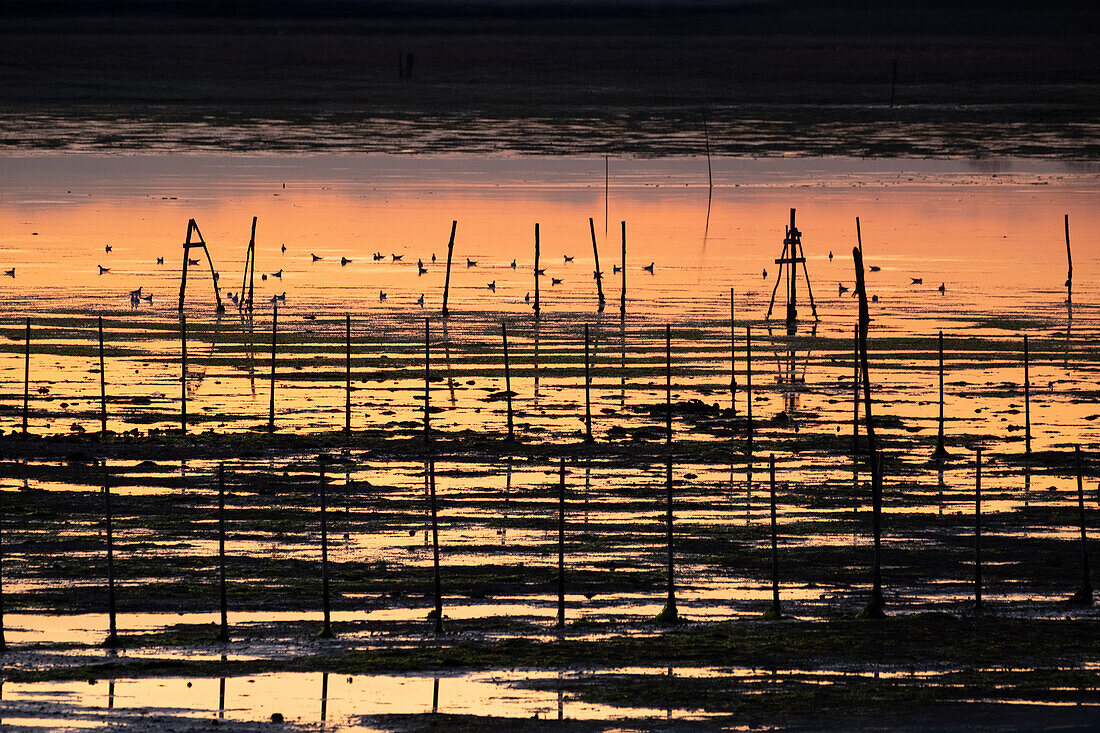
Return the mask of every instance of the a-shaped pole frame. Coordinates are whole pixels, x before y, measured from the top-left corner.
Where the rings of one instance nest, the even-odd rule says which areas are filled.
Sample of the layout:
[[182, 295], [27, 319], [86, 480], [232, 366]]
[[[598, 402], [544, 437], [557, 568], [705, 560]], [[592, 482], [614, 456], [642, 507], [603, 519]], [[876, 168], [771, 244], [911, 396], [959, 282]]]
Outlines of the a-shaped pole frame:
[[[190, 262], [190, 250], [201, 247], [206, 254], [211, 273], [218, 312], [224, 312], [224, 307], [221, 301], [217, 277], [208, 248], [194, 219], [189, 219], [186, 237], [183, 247], [184, 251], [179, 302], [179, 308], [181, 312], [184, 308], [188, 267]], [[198, 241], [192, 241], [193, 233]]]
[[238, 302], [238, 311], [246, 308], [250, 313], [253, 309], [255, 254], [255, 238], [257, 217], [253, 217], [251, 229], [251, 235], [247, 250], [242, 285]]
[[801, 234], [795, 225], [795, 208], [790, 210], [790, 222], [786, 229], [782, 256], [773, 261], [780, 266], [765, 320], [769, 320], [774, 307], [776, 293], [781, 282], [785, 281], [787, 305], [786, 310], [786, 321], [788, 326], [793, 326], [797, 319], [797, 268], [800, 263], [804, 273], [809, 300], [815, 321], [819, 321], [808, 275], [804, 253], [801, 242]]

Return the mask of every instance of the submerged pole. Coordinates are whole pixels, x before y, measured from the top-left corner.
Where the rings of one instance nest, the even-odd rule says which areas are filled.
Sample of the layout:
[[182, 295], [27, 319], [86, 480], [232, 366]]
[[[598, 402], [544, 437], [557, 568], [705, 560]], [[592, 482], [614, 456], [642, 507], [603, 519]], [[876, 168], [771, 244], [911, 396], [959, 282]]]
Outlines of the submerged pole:
[[457, 221], [453, 220], [448, 246], [447, 257], [445, 280], [445, 285], [442, 308], [441, 312], [443, 317], [449, 316], [448, 305], [450, 276]]
[[975, 501], [975, 572], [974, 611], [979, 614], [983, 612], [982, 591], [982, 571], [981, 548], [982, 530], [981, 485], [982, 450], [979, 446], [976, 450]]
[[219, 579], [220, 613], [221, 626], [218, 641], [225, 643], [229, 641], [229, 634], [227, 614], [227, 591], [225, 545], [225, 500], [224, 477], [224, 465], [218, 465], [218, 488], [219, 494], [218, 515], [219, 537]]
[[271, 352], [270, 385], [269, 416], [268, 432], [273, 434], [274, 430], [275, 400], [275, 384], [276, 362], [277, 336], [277, 317], [278, 305], [276, 302], [273, 306], [272, 335], [271, 340], [272, 345]]
[[564, 629], [565, 625], [565, 572], [564, 568], [565, 526], [565, 459], [563, 455], [560, 460], [558, 536], [558, 602], [557, 629]]
[[736, 379], [736, 330], [734, 289], [731, 286], [730, 293], [730, 322], [731, 350], [730, 354], [731, 376], [731, 407], [733, 418], [736, 419], [737, 412], [736, 407], [737, 382]]
[[671, 446], [672, 442], [672, 412], [671, 389], [671, 336], [670, 325], [666, 324], [665, 334], [666, 338], [666, 445]]
[[330, 591], [328, 561], [327, 518], [326, 493], [326, 483], [324, 465], [321, 463], [319, 470], [320, 525], [321, 531], [321, 559], [323, 628], [318, 635], [322, 638], [332, 638], [334, 635], [331, 628], [330, 619]]
[[443, 620], [440, 561], [440, 555], [438, 533], [437, 506], [434, 461], [429, 461], [430, 508], [431, 513], [433, 548], [434, 582], [435, 608], [434, 613], [434, 632], [441, 635], [444, 631]]
[[752, 350], [751, 326], [746, 325], [746, 355], [745, 359], [746, 373], [746, 397], [747, 421], [746, 436], [747, 446], [751, 451], [754, 431], [752, 405], [753, 398], [752, 393], [752, 362], [751, 364]]
[[772, 604], [764, 616], [768, 619], [778, 619], [782, 617], [779, 592], [779, 575], [778, 564], [777, 531], [776, 487], [775, 470], [775, 458], [773, 453], [769, 458], [770, 488], [771, 551], [772, 591]]

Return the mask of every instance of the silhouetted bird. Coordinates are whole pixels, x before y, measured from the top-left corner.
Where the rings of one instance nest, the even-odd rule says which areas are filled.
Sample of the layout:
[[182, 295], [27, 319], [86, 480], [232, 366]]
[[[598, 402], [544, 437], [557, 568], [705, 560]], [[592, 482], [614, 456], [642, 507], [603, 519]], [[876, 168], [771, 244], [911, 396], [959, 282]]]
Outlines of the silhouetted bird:
[[14, 278], [15, 276], [15, 268], [13, 268], [4, 272], [4, 275], [7, 276]]
[[281, 269], [278, 271], [270, 274], [274, 277], [280, 278], [281, 279], [283, 274], [283, 270]]
[[573, 261], [575, 257], [567, 255], [564, 255], [564, 261], [565, 263], [569, 263]]
[[617, 274], [621, 271], [621, 267], [617, 266], [618, 265], [613, 265], [613, 274]]
[[157, 257], [156, 262], [156, 264], [161, 265], [165, 264], [164, 263], [164, 257]]
[[873, 295], [871, 300], [872, 300], [873, 303], [877, 303], [879, 301], [879, 297], [877, 295]]
[[529, 292], [525, 294], [525, 302], [528, 303], [530, 302], [530, 294]]
[[142, 296], [142, 299], [146, 301], [150, 304], [152, 304], [153, 298], [153, 294], [148, 294], [150, 295]]
[[911, 276], [911, 284], [923, 284], [923, 279], [921, 278], [912, 278]]
[[766, 268], [764, 270], [763, 268], [762, 277], [764, 279], [766, 279], [768, 275]]
[[434, 252], [433, 252], [431, 256], [431, 260], [433, 263], [436, 262], [436, 256]]
[[381, 303], [381, 301], [385, 301], [387, 296], [385, 292], [381, 291], [380, 292], [379, 299]]
[[392, 261], [395, 262], [399, 261], [403, 259], [403, 255], [401, 255], [391, 254]]
[[106, 253], [110, 253], [112, 251], [112, 247], [110, 244], [106, 244], [108, 245], [105, 245], [105, 251]]
[[353, 261], [345, 257], [341, 257], [341, 266], [345, 266]]
[[261, 275], [261, 280], [263, 281], [267, 281], [268, 277], [266, 273], [265, 273]]
[[191, 266], [196, 266], [199, 264], [199, 260], [195, 259], [192, 259], [188, 258], [188, 265]]
[[429, 271], [423, 265], [419, 265], [418, 268], [418, 276], [422, 275], [427, 273]]
[[379, 261], [383, 259], [384, 259], [384, 255], [381, 253], [377, 252], [372, 255], [374, 256], [373, 257], [374, 261]]
[[286, 297], [286, 292], [284, 291], [283, 293], [275, 297], [280, 301], [285, 303]]
[[838, 283], [838, 296], [843, 293], [848, 292], [849, 289], [841, 283]]
[[323, 259], [321, 256], [317, 256], [316, 254], [311, 253], [312, 261], [314, 262], [319, 261]]
[[536, 274], [540, 276], [545, 276], [545, 268], [541, 268], [536, 270]]
[[424, 296], [422, 293], [416, 302], [422, 309], [424, 306]]
[[100, 276], [101, 275], [110, 272], [110, 268], [104, 268], [103, 266], [99, 265], [98, 267]]
[[945, 293], [946, 287], [945, 289], [945, 284], [946, 283], [942, 282], [938, 289], [941, 294], [941, 295]]
[[473, 261], [468, 258], [466, 260], [466, 264], [467, 268], [477, 266], [477, 262]]
[[516, 261], [514, 258], [509, 266], [513, 269], [516, 269], [517, 266]]
[[281, 246], [281, 252], [284, 254], [287, 248], [284, 242]]
[[832, 261], [833, 259], [833, 253], [831, 250], [828, 255], [829, 261]]
[[552, 283], [552, 286], [556, 286], [556, 285], [561, 283], [564, 281], [561, 279], [555, 278], [551, 278]]
[[655, 273], [654, 272], [654, 264], [656, 263], [651, 262], [651, 264], [642, 268], [643, 270], [648, 272], [651, 274]]
[[495, 292], [496, 287], [495, 280], [487, 284], [487, 287], [490, 291]]
[[876, 272], [880, 271], [881, 268], [878, 266], [870, 266], [869, 269], [870, 272]]
[[142, 295], [142, 287], [139, 288], [130, 292], [131, 298], [140, 298]]

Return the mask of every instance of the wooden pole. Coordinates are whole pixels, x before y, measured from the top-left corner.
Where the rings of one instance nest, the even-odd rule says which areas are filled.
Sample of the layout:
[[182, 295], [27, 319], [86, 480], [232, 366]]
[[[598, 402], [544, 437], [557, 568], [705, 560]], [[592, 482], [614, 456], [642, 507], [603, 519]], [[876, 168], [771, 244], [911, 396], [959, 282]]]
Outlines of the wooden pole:
[[428, 318], [424, 319], [424, 351], [425, 355], [424, 364], [424, 414], [423, 418], [424, 426], [424, 441], [427, 445], [430, 441], [430, 330], [430, 322]]
[[22, 435], [24, 439], [28, 437], [29, 405], [29, 375], [31, 335], [30, 318], [26, 318], [25, 335], [24, 372], [24, 390], [22, 420]]
[[3, 537], [2, 524], [3, 515], [0, 511], [0, 653], [4, 653], [7, 649], [4, 631], [4, 613], [3, 590], [3, 545], [2, 541]]
[[441, 314], [446, 318], [449, 314], [448, 308], [449, 290], [449, 285], [453, 251], [457, 222], [455, 219], [452, 224], [448, 246], [444, 294]]
[[351, 333], [350, 314], [346, 314], [345, 319], [345, 344], [346, 348], [345, 361], [345, 423], [344, 432], [350, 434], [351, 429]]
[[326, 483], [324, 465], [320, 464], [319, 471], [320, 524], [321, 528], [321, 549], [322, 559], [321, 563], [323, 627], [319, 634], [320, 638], [330, 638], [334, 636], [330, 622], [330, 591], [328, 563], [327, 517], [326, 494]]
[[1070, 245], [1069, 224], [1068, 213], [1064, 215], [1065, 229], [1065, 234], [1067, 254], [1067, 266], [1068, 266], [1066, 283], [1067, 291], [1067, 303], [1072, 303], [1072, 277], [1073, 271], [1071, 250]]
[[105, 367], [104, 348], [103, 325], [102, 316], [98, 316], [98, 335], [100, 371], [101, 395], [101, 432], [100, 434], [101, 440], [105, 438], [107, 433], [106, 391], [105, 382]]
[[766, 619], [778, 619], [782, 617], [779, 592], [779, 581], [777, 535], [776, 483], [775, 476], [775, 459], [774, 454], [769, 457], [770, 487], [771, 548], [772, 592], [772, 605], [765, 614]]
[[508, 344], [506, 323], [502, 322], [502, 334], [504, 358], [505, 380], [507, 407], [507, 419], [508, 441], [514, 440], [514, 427], [513, 408], [510, 372], [510, 362]]
[[979, 446], [976, 450], [975, 505], [975, 595], [974, 611], [979, 614], [983, 612], [982, 591], [982, 569], [981, 550], [982, 528], [981, 519], [982, 515], [981, 504], [981, 482], [982, 450]]
[[675, 596], [674, 554], [672, 457], [670, 453], [666, 458], [666, 532], [667, 554], [667, 600], [664, 608], [657, 619], [659, 623], [673, 624], [678, 623], [678, 611]]
[[274, 430], [275, 402], [275, 385], [276, 363], [277, 337], [277, 317], [278, 305], [276, 302], [273, 306], [272, 335], [271, 340], [272, 345], [271, 350], [270, 387], [269, 414], [269, 419], [268, 432], [273, 434]]
[[219, 585], [221, 626], [218, 641], [224, 643], [229, 641], [229, 633], [227, 611], [227, 590], [225, 544], [225, 504], [224, 465], [218, 465], [218, 486], [219, 494], [218, 515], [219, 537]]
[[109, 616], [109, 634], [104, 643], [105, 646], [112, 647], [118, 646], [119, 640], [117, 633], [115, 591], [113, 557], [113, 541], [110, 490], [108, 479], [106, 459], [101, 459], [102, 477], [104, 498], [105, 522], [107, 549], [108, 610]]
[[1029, 344], [1028, 335], [1025, 334], [1023, 342], [1024, 378], [1025, 414], [1025, 454], [1030, 455], [1031, 449], [1030, 399], [1029, 368]]
[[737, 414], [736, 405], [737, 382], [736, 381], [736, 330], [734, 290], [731, 286], [730, 293], [730, 308], [731, 358], [731, 406], [733, 418], [736, 419]]
[[672, 412], [671, 389], [671, 336], [670, 325], [666, 324], [665, 334], [666, 338], [666, 445], [671, 447], [672, 441]]
[[434, 632], [441, 635], [444, 631], [441, 586], [440, 555], [438, 533], [437, 504], [435, 478], [434, 461], [429, 461], [430, 508], [431, 512], [433, 547], [434, 581], [435, 608], [434, 617]]
[[540, 247], [539, 224], [536, 222], [534, 226], [534, 290], [535, 294], [534, 301], [534, 312], [537, 321], [540, 315], [540, 292], [539, 285], [540, 271], [539, 267], [540, 261]]
[[585, 442], [593, 443], [591, 405], [590, 374], [590, 347], [589, 324], [586, 323], [584, 327], [584, 370], [585, 392], [585, 419], [586, 433]]
[[708, 190], [713, 190], [713, 185], [711, 155], [709, 139], [709, 130], [707, 124], [706, 115], [704, 110], [702, 117], [705, 139], [705, 147], [707, 160], [708, 174]]
[[186, 317], [181, 311], [180, 316], [181, 361], [181, 433], [186, 434], [187, 428], [187, 334]]
[[937, 445], [933, 456], [940, 459], [946, 457], [945, 438], [944, 397], [944, 364], [943, 333], [941, 329], [938, 335], [938, 379], [939, 399], [938, 432]]
[[602, 285], [602, 272], [600, 268], [597, 243], [594, 227], [593, 218], [589, 218], [591, 238], [593, 247], [595, 266], [595, 278], [597, 286], [598, 298], [598, 307], [599, 311], [603, 311], [605, 304], [605, 297]]
[[557, 629], [564, 629], [565, 625], [565, 571], [564, 567], [565, 541], [565, 459], [563, 455], [560, 460], [558, 539], [558, 604]]
[[853, 402], [852, 435], [852, 451], [853, 455], [858, 454], [859, 450], [859, 418], [860, 382], [859, 341], [859, 326], [858, 322], [854, 327], [853, 358]]
[[752, 362], [751, 364], [752, 350], [751, 326], [746, 324], [746, 387], [747, 419], [746, 435], [747, 447], [751, 452], [754, 434], [752, 403], [753, 399], [752, 392]]
[[605, 242], [608, 234], [609, 212], [609, 156], [605, 156], [605, 236]]
[[1077, 485], [1080, 531], [1080, 542], [1082, 558], [1082, 586], [1071, 599], [1071, 603], [1078, 605], [1091, 605], [1093, 601], [1093, 591], [1090, 574], [1087, 541], [1082, 472], [1081, 454], [1079, 446], [1075, 446], [1074, 453], [1077, 478]]
[[620, 267], [621, 278], [620, 311], [621, 319], [625, 320], [626, 308], [626, 294], [627, 290], [626, 283], [627, 278], [626, 257], [627, 248], [626, 231], [626, 221], [621, 221], [621, 269]]

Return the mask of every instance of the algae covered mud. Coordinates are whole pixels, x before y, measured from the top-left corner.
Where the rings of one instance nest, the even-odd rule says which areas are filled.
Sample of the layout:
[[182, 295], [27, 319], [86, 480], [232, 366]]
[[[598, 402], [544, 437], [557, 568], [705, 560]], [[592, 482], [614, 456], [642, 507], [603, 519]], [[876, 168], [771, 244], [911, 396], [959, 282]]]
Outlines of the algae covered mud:
[[[869, 725], [949, 726], [928, 713], [996, 727], [1010, 702], [1021, 720], [1086, 724], [1096, 697], [1100, 627], [1092, 607], [1064, 603], [1082, 584], [1081, 500], [1088, 532], [1096, 509], [1097, 171], [1055, 161], [714, 160], [711, 189], [705, 159], [323, 156], [8, 157], [0, 196], [0, 320], [0, 429], [5, 632], [4, 724], [25, 727], [249, 725], [278, 713], [289, 726], [365, 729], [475, 728], [493, 719], [537, 729], [563, 718], [575, 729], [835, 725], [847, 714]], [[870, 591], [871, 498], [865, 461], [852, 453], [854, 278], [857, 215], [871, 296], [870, 368], [876, 429], [885, 458], [883, 573], [888, 620], [855, 620]], [[807, 261], [798, 283], [799, 327], [787, 332], [783, 282], [766, 321], [792, 207]], [[177, 306], [188, 219], [200, 225], [228, 311], [218, 316], [205, 256], [189, 269], [184, 327]], [[982, 448], [983, 616], [974, 616], [975, 449]], [[101, 648], [109, 626], [104, 485], [109, 487], [119, 649]], [[774, 456], [781, 621], [760, 620], [772, 599], [770, 456]], [[257, 217], [255, 303], [251, 316], [235, 308], [253, 217]], [[939, 427], [938, 334], [943, 331], [946, 462], [932, 463]], [[219, 643], [219, 526], [223, 526], [230, 643]], [[334, 639], [322, 639], [321, 485], [325, 487], [325, 574]], [[436, 516], [444, 635], [434, 634]], [[681, 624], [654, 624], [673, 591]], [[105, 401], [101, 401], [98, 319], [103, 317]], [[560, 550], [564, 575], [565, 628], [558, 630]], [[539, 240], [539, 318], [535, 319], [535, 223]], [[607, 306], [598, 309], [594, 239]], [[449, 278], [446, 263], [451, 222], [457, 222]], [[1066, 215], [1074, 270], [1067, 281]], [[219, 466], [227, 503], [219, 515]]]

